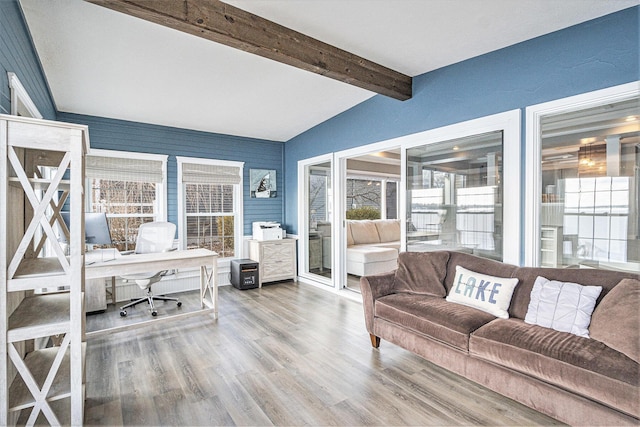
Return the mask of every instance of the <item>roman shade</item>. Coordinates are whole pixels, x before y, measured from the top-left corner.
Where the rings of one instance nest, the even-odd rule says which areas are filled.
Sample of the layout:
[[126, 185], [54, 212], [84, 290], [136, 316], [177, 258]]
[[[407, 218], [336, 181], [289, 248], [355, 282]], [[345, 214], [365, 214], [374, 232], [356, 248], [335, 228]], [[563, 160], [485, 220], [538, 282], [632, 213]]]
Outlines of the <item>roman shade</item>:
[[85, 161], [85, 171], [87, 178], [139, 182], [146, 182], [163, 183], [163, 162], [158, 160], [141, 159], [121, 157], [116, 157], [93, 155], [87, 155]]
[[230, 185], [239, 184], [241, 181], [241, 168], [236, 166], [218, 165], [205, 164], [187, 163], [182, 163], [182, 182], [188, 184], [209, 184]]

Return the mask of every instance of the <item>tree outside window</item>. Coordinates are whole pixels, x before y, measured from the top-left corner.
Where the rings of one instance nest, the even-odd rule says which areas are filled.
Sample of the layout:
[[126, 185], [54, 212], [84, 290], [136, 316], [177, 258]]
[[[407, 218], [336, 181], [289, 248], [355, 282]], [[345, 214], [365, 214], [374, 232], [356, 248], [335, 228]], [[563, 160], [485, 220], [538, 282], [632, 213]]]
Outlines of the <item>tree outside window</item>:
[[[396, 219], [398, 214], [397, 203], [397, 182], [384, 179], [368, 178], [347, 178], [347, 188], [346, 205], [347, 207], [346, 218], [359, 220], [384, 218], [389, 219]], [[384, 197], [386, 210], [382, 203]], [[384, 215], [381, 210], [385, 209]]]
[[235, 257], [235, 222], [233, 185], [203, 184], [185, 184], [186, 210], [186, 249], [205, 248], [216, 252], [222, 257]]
[[134, 250], [137, 236], [137, 231], [141, 224], [155, 220], [156, 193], [156, 183], [149, 183], [93, 179], [91, 183], [91, 212], [105, 212], [107, 216], [113, 245], [119, 250]]

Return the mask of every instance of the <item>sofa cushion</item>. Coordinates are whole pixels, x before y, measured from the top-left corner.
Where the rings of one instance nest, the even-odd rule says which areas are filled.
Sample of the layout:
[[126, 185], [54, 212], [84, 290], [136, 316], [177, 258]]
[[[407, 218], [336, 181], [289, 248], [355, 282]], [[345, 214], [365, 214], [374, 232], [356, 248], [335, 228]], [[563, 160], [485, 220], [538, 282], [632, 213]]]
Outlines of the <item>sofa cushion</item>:
[[447, 262], [449, 258], [449, 252], [443, 251], [437, 251], [435, 252], [404, 252], [399, 254], [398, 261], [398, 269], [394, 281], [394, 292], [403, 293], [409, 293], [429, 295], [440, 297], [444, 297], [446, 293], [443, 283], [446, 272]]
[[397, 259], [370, 263], [352, 262], [348, 260], [346, 265], [348, 274], [359, 276], [366, 276], [375, 275], [383, 273], [393, 272], [397, 267]]
[[396, 219], [391, 219], [389, 220], [378, 220], [374, 221], [376, 227], [378, 232], [379, 238], [380, 243], [400, 241], [400, 221]]
[[351, 246], [355, 244], [354, 241], [351, 231], [351, 225], [353, 221], [349, 220], [348, 219], [346, 227], [347, 241], [347, 246]]
[[361, 220], [357, 221], [351, 221], [350, 226], [354, 245], [363, 244], [378, 243], [380, 242], [380, 238], [378, 234], [377, 228], [374, 221], [368, 220]]
[[398, 256], [398, 250], [391, 248], [383, 248], [372, 246], [362, 246], [356, 245], [347, 249], [347, 257], [348, 261], [355, 262], [365, 263], [380, 262], [392, 260], [396, 260]]
[[591, 337], [602, 342], [609, 347], [619, 351], [640, 364], [640, 336], [639, 332], [640, 326], [640, 280], [624, 279], [613, 288], [602, 300], [593, 312], [590, 329]]
[[386, 295], [376, 300], [374, 310], [375, 316], [404, 327], [464, 351], [468, 351], [468, 342], [470, 333], [495, 318], [491, 315], [462, 305], [447, 303], [444, 298], [404, 293]]
[[389, 242], [381, 243], [366, 245], [360, 245], [363, 246], [373, 246], [381, 248], [391, 248], [396, 249], [398, 252], [401, 246], [399, 241], [394, 241], [396, 242]]
[[498, 277], [472, 271], [458, 265], [456, 268], [456, 277], [453, 286], [450, 290], [446, 300], [449, 302], [466, 305], [486, 312], [501, 318], [509, 318], [508, 310], [514, 289], [518, 283], [518, 279]]
[[589, 338], [589, 332], [588, 328], [591, 320], [591, 316], [597, 299], [602, 289], [602, 286], [583, 286], [579, 284], [568, 282], [552, 281], [540, 276], [535, 280], [527, 313], [524, 319], [526, 323], [533, 324], [564, 332], [568, 332], [582, 337]]
[[520, 319], [497, 319], [481, 327], [470, 336], [469, 350], [472, 355], [524, 373], [558, 386], [622, 409], [637, 416], [640, 409], [637, 404], [640, 394], [640, 365], [623, 354], [608, 347], [599, 341], [526, 323]]

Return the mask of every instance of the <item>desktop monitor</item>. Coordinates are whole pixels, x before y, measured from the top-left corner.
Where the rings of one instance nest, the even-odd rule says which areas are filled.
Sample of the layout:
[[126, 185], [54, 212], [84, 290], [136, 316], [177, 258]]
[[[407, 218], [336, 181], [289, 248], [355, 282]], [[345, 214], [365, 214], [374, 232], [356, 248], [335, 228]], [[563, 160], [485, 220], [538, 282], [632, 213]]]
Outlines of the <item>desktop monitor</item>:
[[[84, 214], [85, 218], [85, 243], [93, 245], [108, 245], [112, 244], [109, 226], [106, 215], [105, 213], [99, 213], [87, 212]], [[61, 212], [61, 215], [67, 227], [70, 228], [70, 212]], [[65, 236], [61, 235], [61, 240], [66, 241]]]

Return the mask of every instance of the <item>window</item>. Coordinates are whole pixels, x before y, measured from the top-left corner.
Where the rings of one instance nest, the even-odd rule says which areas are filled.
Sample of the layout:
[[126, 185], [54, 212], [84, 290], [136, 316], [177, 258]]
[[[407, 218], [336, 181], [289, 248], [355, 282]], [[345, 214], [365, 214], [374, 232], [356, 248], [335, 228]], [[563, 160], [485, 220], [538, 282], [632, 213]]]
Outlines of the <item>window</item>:
[[[367, 179], [347, 178], [347, 211], [346, 215], [347, 219], [376, 219], [381, 218], [381, 180]], [[371, 212], [367, 215], [361, 215], [365, 212]], [[353, 215], [357, 212], [362, 213]]]
[[90, 212], [103, 212], [107, 214], [113, 245], [119, 250], [134, 250], [139, 226], [147, 222], [167, 220], [165, 210], [166, 155], [154, 155], [139, 153], [102, 150], [92, 150], [86, 159], [87, 192], [86, 209]]
[[428, 251], [438, 249], [460, 250], [472, 252], [482, 256], [501, 260], [503, 256], [502, 246], [503, 154], [503, 131], [493, 132], [419, 146], [407, 149], [407, 211], [408, 215], [407, 232], [407, 251]]
[[382, 183], [385, 183], [386, 205], [386, 219], [398, 219], [398, 206], [399, 202], [397, 190], [398, 188], [398, 182], [396, 181], [387, 180]]
[[[628, 236], [630, 205], [629, 201], [631, 185], [630, 177], [600, 177], [596, 178], [571, 178], [564, 181], [565, 195], [563, 226], [562, 233], [567, 242], [566, 254], [570, 256], [573, 252], [573, 244], [575, 240], [576, 248], [575, 255], [583, 259], [598, 261], [623, 263], [627, 261], [627, 240]], [[574, 236], [574, 241], [570, 240], [570, 236]]]
[[498, 200], [501, 189], [496, 185], [487, 185], [482, 187], [460, 188], [457, 189], [457, 204], [456, 221], [460, 244], [465, 247], [473, 247], [482, 250], [495, 251], [496, 247], [495, 240], [502, 237], [495, 234], [496, 228], [496, 201]]
[[605, 102], [594, 101], [591, 106], [541, 116], [539, 122], [540, 129], [539, 162], [540, 186], [534, 194], [538, 202], [537, 234], [540, 238], [534, 263], [547, 267], [562, 267], [573, 266], [638, 271], [640, 264], [640, 225], [638, 187], [640, 180], [640, 118], [638, 114], [639, 99], [637, 95], [628, 99], [613, 100], [605, 97]]
[[357, 177], [353, 176], [346, 179], [346, 195], [347, 219], [397, 219], [398, 215], [397, 180], [375, 177]]
[[186, 249], [199, 248], [205, 248], [217, 252], [221, 258], [240, 257], [242, 237], [243, 220], [242, 207], [243, 196], [242, 189], [243, 163], [206, 159], [178, 157], [179, 197], [180, 206], [179, 211], [180, 219], [179, 234], [182, 247]]
[[325, 222], [330, 221], [331, 209], [331, 184], [328, 172], [324, 166], [309, 169], [309, 185], [310, 229], [317, 230], [317, 221]]

